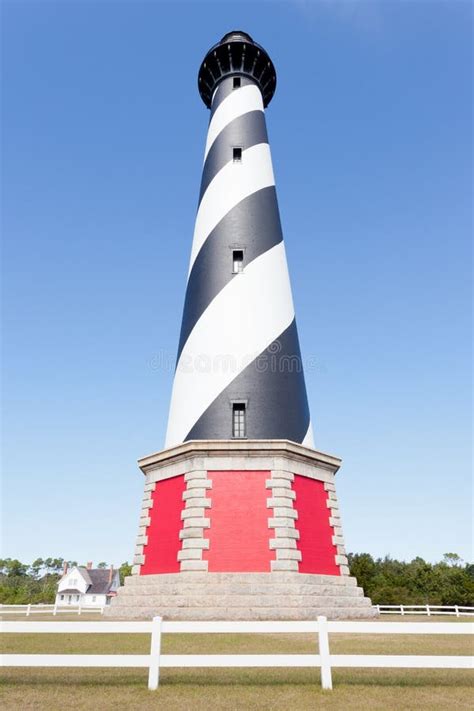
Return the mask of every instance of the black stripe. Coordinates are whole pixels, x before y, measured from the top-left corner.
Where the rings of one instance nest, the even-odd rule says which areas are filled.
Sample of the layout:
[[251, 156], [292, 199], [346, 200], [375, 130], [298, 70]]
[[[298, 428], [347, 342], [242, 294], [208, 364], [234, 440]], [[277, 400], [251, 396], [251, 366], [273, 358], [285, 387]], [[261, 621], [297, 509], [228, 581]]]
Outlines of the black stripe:
[[247, 401], [246, 422], [247, 427], [246, 436], [250, 439], [286, 439], [299, 443], [303, 441], [309, 427], [310, 417], [296, 325], [295, 319], [289, 327], [254, 361], [247, 366], [211, 404], [188, 433], [184, 440], [227, 439], [232, 438], [232, 401]]
[[262, 189], [245, 198], [229, 211], [208, 236], [197, 256], [188, 279], [178, 351], [178, 359], [190, 333], [196, 323], [212, 300], [231, 279], [242, 277], [232, 273], [232, 247], [244, 248], [244, 267], [260, 255], [283, 240], [275, 187], [271, 186]]
[[209, 150], [203, 169], [199, 199], [200, 202], [209, 184], [216, 175], [228, 162], [233, 160], [233, 147], [240, 147], [244, 150], [254, 145], [262, 143], [268, 143], [268, 138], [263, 111], [256, 110], [247, 112], [233, 120], [220, 132]]
[[[211, 121], [213, 116], [213, 115], [222, 102], [234, 91], [238, 91], [238, 89], [234, 89], [233, 84], [233, 76], [224, 78], [219, 84], [213, 96], [211, 111]], [[240, 75], [241, 83], [241, 87], [252, 85], [259, 86], [252, 78]]]

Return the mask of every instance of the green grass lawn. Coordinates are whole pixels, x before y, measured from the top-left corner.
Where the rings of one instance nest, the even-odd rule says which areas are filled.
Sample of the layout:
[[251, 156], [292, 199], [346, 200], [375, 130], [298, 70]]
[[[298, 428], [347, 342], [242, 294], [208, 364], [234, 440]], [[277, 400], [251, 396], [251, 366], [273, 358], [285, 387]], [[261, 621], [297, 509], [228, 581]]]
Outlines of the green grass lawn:
[[[111, 709], [163, 709], [167, 711], [252, 709], [287, 711], [319, 708], [324, 709], [411, 710], [472, 709], [474, 675], [468, 670], [333, 669], [334, 691], [321, 691], [319, 669], [162, 669], [160, 689], [155, 692], [147, 691], [147, 669], [43, 669], [11, 668], [3, 670], [0, 700], [3, 709]], [[312, 635], [164, 635], [162, 653], [315, 653], [318, 645]], [[7, 634], [2, 637], [2, 651], [12, 653], [149, 653], [149, 635]], [[472, 636], [392, 635], [337, 635], [330, 637], [331, 652], [335, 653], [468, 655], [473, 653]], [[436, 621], [432, 618], [384, 616], [383, 621]], [[98, 616], [60, 616], [61, 620], [98, 619]], [[42, 615], [28, 620], [50, 620], [49, 616]]]

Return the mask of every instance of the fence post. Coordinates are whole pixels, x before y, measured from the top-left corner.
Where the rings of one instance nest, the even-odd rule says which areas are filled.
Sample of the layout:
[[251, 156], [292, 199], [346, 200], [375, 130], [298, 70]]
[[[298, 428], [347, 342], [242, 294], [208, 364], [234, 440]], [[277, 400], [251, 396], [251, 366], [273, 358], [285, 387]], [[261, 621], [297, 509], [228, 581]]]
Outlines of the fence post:
[[332, 689], [332, 678], [330, 658], [329, 643], [327, 619], [325, 616], [318, 616], [317, 620], [318, 624], [318, 639], [321, 670], [321, 684], [323, 689]]
[[380, 605], [378, 604], [377, 603], [376, 608], [379, 615], [380, 615]]
[[82, 606], [81, 602], [79, 602], [78, 609], [78, 615], [80, 616], [81, 614]]
[[53, 616], [56, 616], [57, 610], [57, 603], [55, 600], [53, 611]]
[[29, 616], [31, 611], [31, 604], [29, 604], [28, 603], [27, 608], [26, 616]]
[[404, 610], [404, 606], [402, 605], [400, 605], [401, 615], [403, 616], [405, 614]]
[[430, 608], [428, 603], [426, 606], [427, 616], [431, 616], [431, 613]]
[[158, 616], [153, 618], [152, 623], [151, 645], [150, 650], [150, 663], [149, 667], [148, 690], [157, 690], [159, 683], [159, 670], [160, 662], [161, 640], [161, 632], [162, 618]]
[[459, 609], [458, 605], [455, 605], [455, 609], [456, 617], [460, 617]]

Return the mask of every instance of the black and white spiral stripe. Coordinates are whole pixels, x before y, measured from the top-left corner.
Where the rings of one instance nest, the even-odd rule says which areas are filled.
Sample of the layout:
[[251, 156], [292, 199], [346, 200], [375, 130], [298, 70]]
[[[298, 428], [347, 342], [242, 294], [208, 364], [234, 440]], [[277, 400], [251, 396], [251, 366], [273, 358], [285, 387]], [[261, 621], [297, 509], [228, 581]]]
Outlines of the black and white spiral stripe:
[[[247, 437], [254, 439], [286, 439], [314, 446], [285, 251], [281, 228], [261, 92], [251, 79], [242, 77], [240, 88], [234, 89], [232, 78], [222, 80], [213, 98], [206, 146], [199, 203], [196, 219], [183, 317], [166, 439], [166, 447], [191, 439], [227, 439], [231, 437], [231, 402], [238, 400], [247, 402]], [[232, 274], [232, 249], [244, 249], [244, 270], [242, 274]], [[231, 158], [234, 146], [242, 147], [242, 160], [236, 164]]]

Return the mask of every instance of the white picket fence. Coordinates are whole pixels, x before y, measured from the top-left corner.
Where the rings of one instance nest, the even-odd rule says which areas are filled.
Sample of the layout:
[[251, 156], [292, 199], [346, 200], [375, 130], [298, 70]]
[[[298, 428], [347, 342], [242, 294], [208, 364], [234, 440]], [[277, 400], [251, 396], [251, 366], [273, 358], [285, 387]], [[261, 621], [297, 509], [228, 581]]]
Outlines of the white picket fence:
[[451, 606], [427, 605], [374, 605], [373, 607], [381, 614], [390, 614], [411, 615], [409, 614], [433, 616], [434, 615], [449, 615], [458, 617], [465, 616], [474, 616], [474, 607], [462, 606], [455, 605]]
[[[84, 622], [18, 622], [8, 621], [0, 623], [0, 631], [6, 633], [75, 633], [98, 634], [151, 633], [150, 654], [121, 655], [31, 654], [3, 654], [1, 660], [2, 666], [23, 667], [143, 667], [149, 669], [148, 688], [152, 690], [158, 689], [160, 668], [182, 667], [320, 667], [322, 689], [332, 689], [332, 668], [350, 667], [359, 668], [431, 668], [474, 669], [474, 659], [469, 656], [377, 655], [334, 655], [330, 653], [329, 634], [446, 634], [465, 635], [474, 633], [474, 623], [374, 622], [329, 621], [321, 616], [316, 621], [276, 622], [218, 622], [164, 621], [158, 616], [149, 622], [118, 621]], [[161, 634], [201, 634], [270, 633], [309, 633], [314, 635], [319, 647], [319, 654], [247, 654], [235, 655], [219, 654], [215, 655], [203, 654], [161, 654]]]
[[55, 604], [22, 604], [16, 605], [0, 604], [0, 617], [3, 615], [20, 615], [25, 614], [27, 617], [34, 614], [51, 614], [55, 616], [62, 613], [72, 614], [93, 613], [103, 614], [104, 606], [99, 606], [93, 607], [76, 605], [59, 606]]

